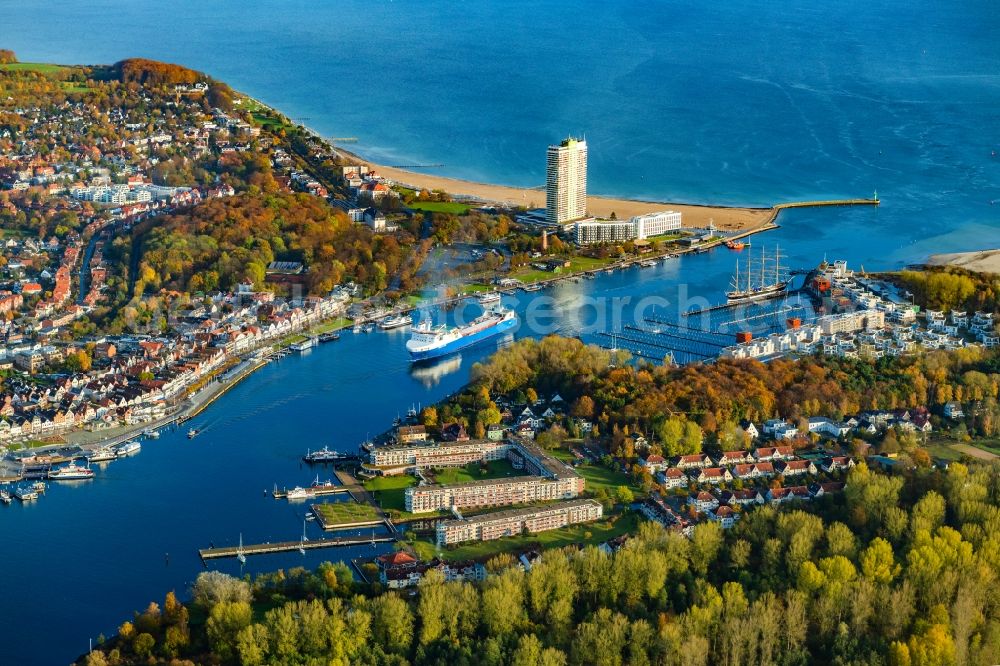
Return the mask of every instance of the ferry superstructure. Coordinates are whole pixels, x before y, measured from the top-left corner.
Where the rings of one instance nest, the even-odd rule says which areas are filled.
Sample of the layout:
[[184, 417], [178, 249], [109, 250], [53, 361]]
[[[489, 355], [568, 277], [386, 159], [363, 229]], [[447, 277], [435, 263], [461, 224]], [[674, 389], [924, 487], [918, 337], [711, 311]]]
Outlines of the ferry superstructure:
[[514, 311], [495, 306], [465, 326], [450, 328], [444, 325], [435, 326], [428, 322], [423, 322], [412, 329], [411, 337], [407, 342], [406, 347], [413, 361], [427, 360], [447, 355], [493, 337], [515, 329], [520, 321]]

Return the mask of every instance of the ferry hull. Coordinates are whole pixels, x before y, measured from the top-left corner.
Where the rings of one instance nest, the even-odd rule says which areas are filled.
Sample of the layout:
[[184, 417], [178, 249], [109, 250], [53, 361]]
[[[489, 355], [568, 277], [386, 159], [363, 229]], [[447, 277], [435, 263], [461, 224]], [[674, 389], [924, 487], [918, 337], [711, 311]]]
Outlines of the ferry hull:
[[504, 320], [492, 327], [433, 349], [423, 350], [416, 352], [410, 351], [411, 361], [421, 361], [437, 358], [451, 354], [512, 330], [517, 327], [518, 323], [517, 317]]

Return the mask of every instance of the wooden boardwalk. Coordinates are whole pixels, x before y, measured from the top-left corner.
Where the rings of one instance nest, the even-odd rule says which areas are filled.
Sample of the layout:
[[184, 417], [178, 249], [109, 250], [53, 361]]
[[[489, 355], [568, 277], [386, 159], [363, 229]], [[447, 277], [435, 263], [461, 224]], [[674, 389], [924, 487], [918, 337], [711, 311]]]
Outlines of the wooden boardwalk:
[[[297, 551], [301, 548], [306, 550], [335, 547], [356, 546], [370, 544], [395, 542], [396, 537], [388, 535], [374, 535], [372, 536], [330, 537], [301, 541], [280, 542], [242, 546], [242, 554], [246, 556], [274, 553]], [[200, 549], [198, 553], [202, 560], [237, 557], [241, 551], [240, 546]]]

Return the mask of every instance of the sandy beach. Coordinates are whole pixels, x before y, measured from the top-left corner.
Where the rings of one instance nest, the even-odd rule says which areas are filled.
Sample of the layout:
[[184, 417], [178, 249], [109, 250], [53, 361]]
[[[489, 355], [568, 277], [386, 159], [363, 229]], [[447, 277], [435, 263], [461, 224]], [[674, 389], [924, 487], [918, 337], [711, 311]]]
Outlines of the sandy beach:
[[992, 249], [970, 252], [939, 254], [932, 255], [928, 260], [928, 265], [939, 266], [953, 266], [972, 271], [990, 273], [1000, 273], [1000, 249]]
[[[613, 211], [619, 219], [645, 213], [667, 210], [682, 212], [682, 222], [685, 227], [705, 228], [711, 220], [717, 229], [728, 231], [745, 231], [765, 225], [774, 216], [771, 208], [746, 208], [707, 206], [666, 202], [658, 202], [588, 196], [588, 212], [599, 217], [609, 217]], [[420, 173], [376, 164], [337, 146], [337, 151], [368, 166], [384, 177], [403, 185], [418, 189], [440, 189], [454, 196], [472, 197], [478, 200], [539, 209], [545, 205], [545, 190], [513, 187], [482, 183]]]

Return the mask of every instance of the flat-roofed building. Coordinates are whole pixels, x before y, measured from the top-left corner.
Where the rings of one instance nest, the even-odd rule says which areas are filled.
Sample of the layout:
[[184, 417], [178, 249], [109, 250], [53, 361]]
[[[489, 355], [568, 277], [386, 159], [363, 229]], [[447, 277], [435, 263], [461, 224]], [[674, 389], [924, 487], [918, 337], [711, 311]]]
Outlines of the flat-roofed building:
[[535, 533], [600, 519], [603, 514], [602, 506], [598, 501], [591, 499], [577, 499], [540, 507], [531, 507], [502, 511], [476, 516], [463, 520], [449, 520], [440, 522], [437, 527], [437, 544], [446, 545], [473, 540], [483, 541], [519, 535], [525, 532]]
[[663, 235], [679, 230], [682, 224], [681, 213], [674, 211], [662, 211], [631, 217], [635, 238], [642, 239]]
[[585, 482], [580, 476], [569, 476], [554, 479], [537, 476], [519, 476], [445, 485], [435, 484], [407, 488], [405, 492], [406, 512], [421, 513], [444, 510], [525, 504], [533, 502], [576, 498], [583, 490]]
[[508, 441], [479, 440], [461, 442], [399, 445], [373, 448], [369, 454], [369, 466], [373, 468], [390, 468], [401, 471], [407, 468], [416, 468], [462, 466], [475, 462], [498, 460], [506, 458], [511, 445]]

